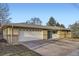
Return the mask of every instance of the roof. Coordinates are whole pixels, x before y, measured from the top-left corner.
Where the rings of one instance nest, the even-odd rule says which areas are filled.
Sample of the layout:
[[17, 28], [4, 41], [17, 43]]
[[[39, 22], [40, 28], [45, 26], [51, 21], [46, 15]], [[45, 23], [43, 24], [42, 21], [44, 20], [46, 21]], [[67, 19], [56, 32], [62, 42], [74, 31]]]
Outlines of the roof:
[[12, 26], [15, 27], [22, 27], [26, 28], [24, 27], [33, 28], [38, 28], [43, 29], [56, 30], [71, 30], [69, 29], [60, 27], [54, 26], [49, 26], [37, 25], [32, 25], [24, 23], [12, 23], [8, 24], [2, 26], [4, 27]]

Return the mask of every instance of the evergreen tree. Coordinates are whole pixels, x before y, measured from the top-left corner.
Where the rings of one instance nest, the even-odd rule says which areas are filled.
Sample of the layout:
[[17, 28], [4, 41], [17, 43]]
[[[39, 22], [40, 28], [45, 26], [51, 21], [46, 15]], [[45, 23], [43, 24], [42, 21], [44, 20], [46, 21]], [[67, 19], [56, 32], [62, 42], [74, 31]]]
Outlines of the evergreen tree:
[[47, 25], [50, 26], [56, 26], [65, 28], [64, 24], [60, 24], [59, 22], [55, 22], [57, 21], [52, 17], [50, 17], [48, 22]]
[[60, 25], [57, 21], [56, 26], [59, 26], [60, 28]]
[[66, 27], [62, 24], [61, 23], [60, 27], [64, 28]]
[[50, 17], [48, 22], [47, 25], [50, 26], [56, 26], [56, 20], [52, 17]]

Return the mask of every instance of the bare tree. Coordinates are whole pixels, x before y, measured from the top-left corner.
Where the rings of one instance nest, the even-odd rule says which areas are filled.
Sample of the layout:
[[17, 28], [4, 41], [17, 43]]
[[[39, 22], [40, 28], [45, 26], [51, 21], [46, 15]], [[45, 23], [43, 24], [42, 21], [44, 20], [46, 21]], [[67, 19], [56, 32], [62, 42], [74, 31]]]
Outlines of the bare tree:
[[79, 22], [78, 22], [73, 23], [75, 24], [69, 25], [70, 30], [71, 29], [73, 39], [74, 38], [79, 38]]
[[30, 18], [32, 19], [26, 21], [27, 24], [39, 25], [43, 24], [42, 23], [42, 22], [39, 18], [35, 17], [34, 18]]
[[2, 25], [8, 23], [10, 23], [10, 19], [12, 18], [9, 18], [9, 9], [8, 4], [2, 3], [0, 3], [0, 24]]
[[38, 18], [34, 17], [36, 18], [31, 18], [31, 23], [37, 25], [41, 25], [42, 21]]

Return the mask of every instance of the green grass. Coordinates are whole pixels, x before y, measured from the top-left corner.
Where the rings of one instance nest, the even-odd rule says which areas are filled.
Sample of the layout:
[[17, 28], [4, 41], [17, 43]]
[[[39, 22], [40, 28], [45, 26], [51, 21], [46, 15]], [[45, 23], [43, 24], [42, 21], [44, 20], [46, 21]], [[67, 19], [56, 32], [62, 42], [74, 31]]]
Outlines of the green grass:
[[41, 55], [33, 51], [22, 45], [10, 45], [2, 44], [0, 43], [1, 44], [0, 47], [0, 56], [4, 56], [2, 55], [6, 56], [7, 55], [14, 56], [39, 56]]

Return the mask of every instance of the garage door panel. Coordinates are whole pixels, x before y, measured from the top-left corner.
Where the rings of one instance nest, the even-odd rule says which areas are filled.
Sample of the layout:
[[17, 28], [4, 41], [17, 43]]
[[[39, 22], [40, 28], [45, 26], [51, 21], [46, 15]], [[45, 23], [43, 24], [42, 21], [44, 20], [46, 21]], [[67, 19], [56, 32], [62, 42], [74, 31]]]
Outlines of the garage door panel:
[[19, 37], [19, 41], [27, 41], [38, 40], [43, 39], [43, 32], [41, 31], [37, 32], [39, 31], [34, 32], [36, 31], [21, 31]]
[[35, 38], [29, 37], [24, 37], [23, 39], [22, 37], [20, 41], [27, 41], [38, 40], [36, 39], [41, 40], [39, 38]]

